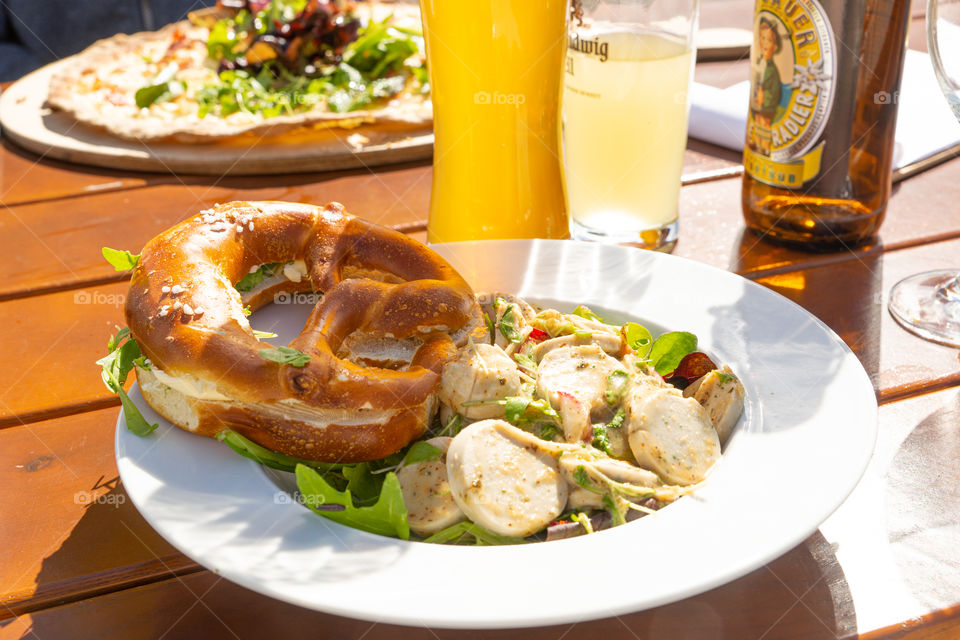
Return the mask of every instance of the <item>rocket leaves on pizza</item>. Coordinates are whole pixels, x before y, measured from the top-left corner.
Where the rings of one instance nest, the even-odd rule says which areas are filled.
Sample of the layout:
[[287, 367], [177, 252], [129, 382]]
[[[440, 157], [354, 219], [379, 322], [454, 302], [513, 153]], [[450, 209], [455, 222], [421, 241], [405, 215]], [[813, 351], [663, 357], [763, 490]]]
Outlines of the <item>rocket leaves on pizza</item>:
[[101, 127], [120, 137], [141, 140], [174, 139], [185, 142], [205, 142], [246, 134], [272, 135], [303, 127], [351, 127], [374, 122], [399, 129], [421, 127], [431, 121], [429, 85], [417, 6], [409, 4], [320, 0], [220, 0], [217, 7], [192, 13], [190, 19], [153, 32], [116, 36], [98, 42], [78, 55], [52, 78], [47, 102], [90, 125]]

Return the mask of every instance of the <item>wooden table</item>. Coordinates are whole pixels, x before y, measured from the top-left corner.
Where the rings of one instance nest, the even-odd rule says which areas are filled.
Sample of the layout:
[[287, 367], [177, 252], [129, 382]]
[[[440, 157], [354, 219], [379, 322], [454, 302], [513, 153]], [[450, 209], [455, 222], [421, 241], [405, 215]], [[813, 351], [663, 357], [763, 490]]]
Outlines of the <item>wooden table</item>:
[[[738, 154], [691, 140], [684, 173], [697, 177], [681, 189], [681, 238], [675, 254], [740, 273], [801, 304], [833, 328], [857, 354], [872, 379], [880, 405], [880, 434], [874, 458], [862, 482], [845, 504], [801, 545], [764, 567], [729, 584], [681, 602], [617, 618], [532, 630], [463, 632], [378, 625], [305, 610], [255, 594], [212, 574], [174, 550], [137, 514], [119, 483], [112, 442], [119, 401], [103, 387], [94, 361], [104, 354], [107, 339], [123, 321], [120, 305], [127, 283], [99, 257], [102, 245], [137, 250], [157, 232], [211, 204], [236, 199], [276, 199], [307, 202], [341, 201], [354, 213], [423, 238], [430, 188], [430, 166], [422, 163], [367, 170], [283, 177], [219, 179], [106, 171], [44, 160], [4, 143], [0, 155], [0, 355], [0, 561], [0, 638], [249, 638], [321, 635], [333, 638], [774, 638], [958, 638], [960, 613], [960, 362], [957, 350], [923, 341], [901, 329], [885, 310], [889, 288], [902, 277], [921, 270], [957, 266], [960, 239], [960, 158], [906, 179], [896, 187], [879, 240], [856, 251], [809, 255], [770, 244], [743, 230], [739, 201]], [[698, 66], [699, 78], [723, 86], [746, 76], [744, 62]]]

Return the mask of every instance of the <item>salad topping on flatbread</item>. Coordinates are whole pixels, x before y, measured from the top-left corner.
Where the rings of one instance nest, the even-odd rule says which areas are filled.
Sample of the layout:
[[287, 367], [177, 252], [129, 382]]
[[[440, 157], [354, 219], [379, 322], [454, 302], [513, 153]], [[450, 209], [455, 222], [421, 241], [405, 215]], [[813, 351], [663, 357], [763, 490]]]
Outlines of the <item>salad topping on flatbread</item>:
[[351, 127], [372, 122], [395, 128], [419, 127], [431, 122], [431, 104], [417, 5], [341, 2], [326, 0], [222, 0], [216, 7], [192, 13], [190, 19], [153, 32], [116, 36], [96, 43], [70, 60], [51, 80], [48, 102], [88, 124], [105, 128], [120, 137], [144, 140], [171, 138], [187, 142], [211, 141], [248, 133], [271, 135], [306, 126]]

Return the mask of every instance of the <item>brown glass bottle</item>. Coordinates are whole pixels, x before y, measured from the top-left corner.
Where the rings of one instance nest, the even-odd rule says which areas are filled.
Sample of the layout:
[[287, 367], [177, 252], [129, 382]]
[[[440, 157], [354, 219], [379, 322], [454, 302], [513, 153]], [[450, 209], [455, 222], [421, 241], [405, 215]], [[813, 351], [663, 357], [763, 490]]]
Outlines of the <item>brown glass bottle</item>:
[[[766, 237], [807, 248], [826, 249], [856, 245], [874, 236], [883, 220], [889, 198], [899, 82], [902, 70], [910, 4], [908, 0], [824, 0], [757, 0], [755, 15], [755, 37], [751, 57], [751, 98], [741, 202], [747, 227]], [[783, 81], [777, 94], [776, 79], [792, 60], [794, 68], [790, 85]]]

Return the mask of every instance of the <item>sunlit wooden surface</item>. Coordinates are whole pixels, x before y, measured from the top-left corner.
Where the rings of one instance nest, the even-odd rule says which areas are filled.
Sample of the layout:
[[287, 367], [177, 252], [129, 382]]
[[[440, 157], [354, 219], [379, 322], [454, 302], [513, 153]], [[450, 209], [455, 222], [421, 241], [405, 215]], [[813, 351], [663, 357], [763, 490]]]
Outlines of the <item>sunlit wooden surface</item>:
[[[274, 199], [320, 203], [336, 199], [357, 214], [422, 238], [429, 200], [430, 168], [427, 162], [338, 173], [223, 179], [115, 172], [44, 160], [4, 142], [0, 154], [0, 359], [0, 554], [0, 638], [247, 638], [307, 636], [338, 638], [485, 638], [558, 640], [562, 638], [959, 638], [960, 630], [960, 352], [916, 338], [899, 327], [885, 310], [888, 291], [898, 279], [921, 270], [960, 266], [960, 158], [905, 180], [896, 187], [879, 240], [854, 252], [804, 253], [772, 245], [744, 230], [739, 210], [740, 178], [722, 177], [684, 186], [681, 201], [681, 238], [675, 254], [745, 275], [805, 307], [836, 331], [858, 356], [873, 381], [880, 404], [880, 434], [873, 462], [853, 495], [812, 537], [774, 562], [734, 582], [681, 602], [617, 618], [532, 630], [459, 632], [378, 625], [305, 610], [252, 593], [198, 567], [159, 537], [125, 498], [114, 461], [113, 436], [119, 402], [104, 389], [93, 361], [102, 356], [107, 338], [123, 323], [120, 304], [127, 285], [99, 256], [102, 245], [137, 250], [157, 232], [211, 204], [236, 199]], [[688, 176], [739, 165], [737, 154], [691, 140], [684, 170]], [[745, 61], [699, 64], [698, 79], [722, 86], [745, 78]], [[625, 562], [624, 572], [643, 573]], [[912, 29], [922, 34], [919, 14]]]

